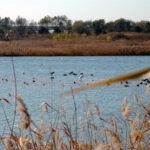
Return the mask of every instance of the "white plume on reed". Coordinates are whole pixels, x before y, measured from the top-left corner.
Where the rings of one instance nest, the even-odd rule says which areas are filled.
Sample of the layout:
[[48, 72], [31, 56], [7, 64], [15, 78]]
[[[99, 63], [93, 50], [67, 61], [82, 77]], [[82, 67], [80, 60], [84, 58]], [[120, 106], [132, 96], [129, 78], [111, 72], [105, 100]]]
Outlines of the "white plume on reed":
[[98, 105], [97, 106], [95, 102], [94, 107], [94, 111], [96, 115], [100, 115], [100, 111]]
[[147, 94], [150, 94], [150, 84], [148, 84], [147, 87]]
[[80, 121], [81, 129], [83, 132], [85, 128], [84, 123], [81, 117], [80, 116]]
[[40, 105], [42, 108], [43, 109], [43, 113], [48, 112], [47, 102], [46, 104], [46, 102], [42, 102]]
[[127, 104], [127, 98], [125, 97], [122, 103], [122, 109], [121, 107], [122, 115], [125, 119], [131, 114], [130, 106], [131, 108], [130, 104]]
[[16, 109], [16, 110], [20, 112], [21, 115], [20, 120], [20, 125], [24, 128], [26, 129], [29, 128], [30, 124], [31, 126], [31, 122], [30, 113], [29, 115], [28, 110], [26, 106], [23, 101], [23, 100], [19, 94], [17, 94], [16, 96], [16, 100], [20, 103], [19, 104]]
[[113, 131], [108, 129], [105, 127], [104, 130], [109, 136], [113, 145], [113, 146], [115, 149], [116, 150], [121, 150], [122, 148], [122, 144], [118, 134]]
[[101, 142], [99, 142], [99, 143], [94, 150], [112, 150], [112, 147], [108, 144], [104, 144]]
[[93, 118], [93, 116], [92, 111], [88, 110], [87, 113], [87, 118]]

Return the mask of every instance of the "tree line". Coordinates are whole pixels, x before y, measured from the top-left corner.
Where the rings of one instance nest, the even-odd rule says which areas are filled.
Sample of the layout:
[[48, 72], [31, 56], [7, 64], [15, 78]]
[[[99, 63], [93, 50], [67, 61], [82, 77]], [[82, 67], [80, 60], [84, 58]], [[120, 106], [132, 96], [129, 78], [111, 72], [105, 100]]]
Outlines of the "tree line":
[[13, 34], [15, 35], [22, 36], [28, 34], [37, 34], [35, 33], [41, 34], [45, 34], [50, 32], [57, 33], [74, 33], [92, 35], [92, 34], [97, 35], [102, 33], [117, 32], [140, 32], [149, 33], [150, 31], [150, 21], [142, 21], [136, 22], [122, 18], [118, 19], [114, 21], [107, 22], [106, 23], [104, 19], [100, 19], [92, 21], [85, 21], [79, 20], [74, 22], [66, 17], [67, 16], [59, 16], [51, 17], [47, 15], [39, 20], [38, 22], [33, 21], [29, 21], [25, 18], [18, 16], [15, 21], [8, 17], [2, 18], [0, 16], [0, 35], [5, 37], [9, 34]]

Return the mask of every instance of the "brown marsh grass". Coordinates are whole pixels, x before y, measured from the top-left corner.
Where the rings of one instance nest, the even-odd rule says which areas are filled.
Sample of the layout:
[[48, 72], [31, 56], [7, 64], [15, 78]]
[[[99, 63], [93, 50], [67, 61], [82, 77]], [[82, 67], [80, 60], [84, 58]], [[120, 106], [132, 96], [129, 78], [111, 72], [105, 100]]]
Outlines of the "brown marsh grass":
[[[72, 119], [68, 118], [65, 107], [61, 105], [55, 108], [44, 102], [41, 104], [42, 108], [42, 115], [39, 124], [36, 124], [25, 104], [23, 98], [19, 95], [17, 93], [15, 98], [17, 102], [16, 110], [20, 117], [18, 125], [17, 131], [12, 131], [8, 120], [5, 111], [4, 104], [10, 105], [10, 101], [4, 98], [0, 99], [1, 108], [4, 110], [5, 118], [7, 121], [10, 131], [7, 131], [0, 135], [0, 149], [11, 150], [146, 150], [150, 149], [150, 132], [149, 134], [150, 126], [150, 100], [144, 100], [143, 96], [139, 97], [135, 94], [134, 94], [132, 102], [134, 101], [134, 105], [132, 105], [128, 102], [128, 98], [126, 96], [122, 101], [122, 105], [120, 109], [120, 117], [116, 116], [108, 118], [104, 118], [101, 114], [101, 107], [94, 103], [92, 107], [88, 107], [91, 105], [88, 99], [83, 102], [84, 113], [82, 117], [78, 116], [78, 108], [76, 107], [76, 103], [74, 95], [72, 93], [73, 104], [74, 108], [72, 111]], [[117, 77], [113, 80], [109, 80], [109, 84], [113, 83], [114, 80], [117, 81], [135, 78], [140, 77], [147, 74], [150, 69], [146, 69], [129, 74]], [[49, 125], [45, 124], [44, 115], [49, 115], [55, 112], [54, 121], [48, 120], [50, 121]], [[150, 94], [150, 87], [148, 84], [147, 89], [147, 93]], [[149, 101], [146, 106], [144, 101]]]
[[31, 36], [20, 39], [8, 41], [1, 41], [0, 44], [0, 56], [54, 56], [86, 56], [107, 55], [149, 55], [150, 53], [150, 34], [138, 33], [111, 33], [107, 34], [103, 34], [98, 36], [87, 36], [83, 38], [81, 37], [76, 38], [72, 36], [72, 38], [68, 39], [53, 39], [51, 35], [41, 36]]

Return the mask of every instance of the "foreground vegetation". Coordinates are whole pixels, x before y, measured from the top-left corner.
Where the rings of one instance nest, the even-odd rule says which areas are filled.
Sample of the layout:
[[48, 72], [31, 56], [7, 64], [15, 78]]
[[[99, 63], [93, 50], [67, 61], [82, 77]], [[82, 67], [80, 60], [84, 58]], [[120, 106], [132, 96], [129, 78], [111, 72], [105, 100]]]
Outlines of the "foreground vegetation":
[[[107, 119], [102, 117], [99, 107], [96, 103], [93, 105], [93, 109], [89, 106], [91, 105], [89, 100], [85, 100], [85, 103], [83, 103], [84, 109], [84, 117], [78, 117], [78, 109], [76, 106], [74, 95], [72, 95], [74, 109], [72, 112], [72, 118], [69, 117], [67, 111], [63, 105], [56, 107], [55, 108], [44, 102], [41, 104], [42, 108], [42, 113], [40, 123], [38, 124], [35, 123], [24, 102], [20, 95], [16, 94], [15, 100], [18, 103], [16, 108], [17, 114], [19, 113], [20, 119], [18, 125], [17, 131], [14, 130], [14, 123], [12, 127], [11, 127], [7, 118], [4, 107], [4, 103], [8, 105], [11, 103], [6, 99], [2, 98], [0, 102], [7, 121], [10, 130], [6, 132], [10, 134], [5, 135], [5, 131], [0, 137], [0, 145], [1, 149], [12, 150], [146, 150], [150, 149], [150, 141], [149, 143], [150, 133], [148, 132], [150, 129], [150, 101], [146, 106], [144, 101], [144, 97], [138, 98], [135, 93], [134, 98], [135, 101], [133, 107], [128, 101], [126, 96], [123, 100], [122, 105], [120, 112], [120, 116], [115, 116]], [[116, 82], [125, 79], [129, 78], [129, 79], [142, 76], [148, 73], [150, 70], [149, 68], [141, 71], [126, 75], [114, 78], [116, 80], [107, 80], [104, 82], [111, 83]], [[54, 115], [52, 120], [49, 120], [49, 124], [44, 125], [45, 120], [44, 119], [45, 115], [51, 116], [52, 114]], [[148, 83], [147, 88], [147, 93], [150, 94], [150, 86]], [[142, 80], [146, 82], [148, 79]], [[93, 88], [92, 83], [90, 88]], [[16, 116], [16, 112], [14, 112], [15, 117]]]
[[33, 35], [17, 38], [16, 40], [4, 41], [0, 41], [0, 56], [87, 56], [108, 55], [149, 55], [150, 53], [150, 34], [142, 33], [128, 33], [112, 32], [114, 33], [102, 34], [101, 34], [97, 36], [89, 36], [85, 34], [51, 34], [37, 35]]
[[[18, 131], [13, 131], [10, 127], [10, 132], [7, 136], [3, 135], [0, 140], [1, 149], [12, 150], [123, 150], [146, 150], [150, 149], [149, 137], [150, 119], [149, 109], [150, 105], [146, 106], [143, 103], [143, 97], [139, 98], [134, 94], [136, 110], [132, 109], [131, 110], [131, 106], [128, 102], [126, 96], [122, 103], [121, 113], [122, 117], [104, 118], [102, 118], [99, 108], [95, 103], [93, 107], [93, 110], [89, 109], [89, 105], [90, 105], [87, 99], [84, 105], [85, 113], [84, 118], [78, 118], [77, 116], [78, 110], [74, 102], [74, 110], [72, 113], [72, 121], [67, 117], [65, 108], [59, 109], [57, 110], [50, 107], [54, 111], [56, 111], [55, 121], [53, 122], [50, 121], [49, 126], [44, 125], [44, 121], [42, 117], [39, 125], [35, 125], [33, 120], [32, 120], [27, 108], [22, 99], [18, 94], [17, 96], [17, 100], [19, 103], [17, 107], [17, 111], [20, 112], [20, 122], [19, 126]], [[43, 108], [42, 116], [47, 115], [51, 115], [48, 112], [48, 105], [44, 102], [41, 104]]]

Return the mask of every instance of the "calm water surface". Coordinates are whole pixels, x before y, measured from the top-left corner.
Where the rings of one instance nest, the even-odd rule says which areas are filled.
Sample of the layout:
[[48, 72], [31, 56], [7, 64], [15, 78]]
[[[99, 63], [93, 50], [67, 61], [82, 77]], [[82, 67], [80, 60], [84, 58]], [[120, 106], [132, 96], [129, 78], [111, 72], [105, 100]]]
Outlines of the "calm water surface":
[[[60, 104], [66, 107], [68, 114], [72, 114], [73, 107], [73, 103], [72, 96], [68, 96], [60, 99], [59, 95], [65, 91], [69, 90], [71, 88], [96, 81], [105, 79], [126, 73], [135, 70], [141, 69], [150, 66], [150, 56], [100, 56], [96, 57], [91, 57], [14, 57], [14, 61], [17, 83], [17, 91], [22, 97], [34, 119], [34, 120], [38, 121], [42, 110], [41, 109], [40, 104], [44, 101], [52, 105], [56, 108]], [[75, 95], [75, 100], [77, 105], [78, 111], [78, 116], [82, 116], [83, 108], [82, 104], [87, 98], [90, 102], [90, 109], [94, 109], [92, 105], [95, 101], [100, 107], [101, 114], [105, 116], [109, 116], [113, 114], [120, 115], [120, 109], [123, 98], [127, 95], [129, 102], [134, 103], [133, 94], [135, 93], [139, 96], [144, 95], [145, 99], [148, 100], [148, 96], [145, 91], [147, 90], [145, 85], [136, 86], [141, 80], [139, 79], [130, 81], [129, 87], [125, 87], [124, 84], [119, 83], [90, 90], [81, 92]], [[8, 119], [11, 123], [13, 117], [14, 103], [14, 91], [15, 91], [11, 57], [0, 57], [0, 93], [1, 97], [7, 98], [11, 103], [13, 105], [9, 105], [3, 102], [3, 103]], [[0, 108], [1, 123], [1, 130], [7, 125], [6, 120], [3, 113], [2, 108]], [[80, 73], [84, 73], [84, 77], [81, 82], [79, 78]], [[50, 72], [55, 72], [53, 81], [51, 79]], [[70, 71], [75, 73], [78, 75], [69, 75]]]

